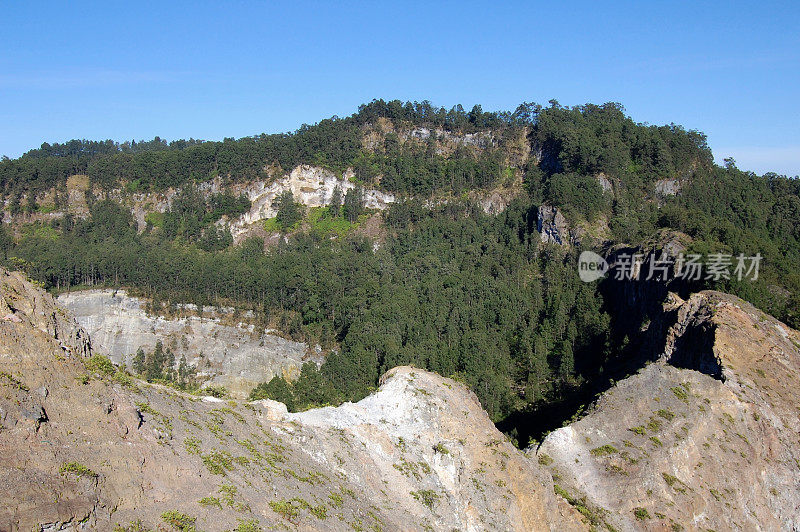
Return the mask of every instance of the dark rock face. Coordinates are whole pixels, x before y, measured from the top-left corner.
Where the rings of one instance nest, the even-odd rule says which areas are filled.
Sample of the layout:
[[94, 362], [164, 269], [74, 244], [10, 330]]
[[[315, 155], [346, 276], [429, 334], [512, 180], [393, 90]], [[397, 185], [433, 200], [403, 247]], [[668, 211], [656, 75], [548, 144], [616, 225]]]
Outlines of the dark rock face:
[[679, 277], [679, 256], [684, 253], [690, 240], [688, 236], [681, 233], [664, 231], [651, 244], [640, 246], [619, 246], [606, 250], [604, 254], [609, 265], [609, 274], [599, 285], [612, 318], [613, 334], [618, 338], [625, 338], [631, 343], [625, 352], [627, 368], [622, 371], [633, 371], [645, 361], [655, 360], [664, 351], [668, 331], [678, 318], [674, 298], [688, 297], [693, 287]]
[[537, 231], [540, 233], [542, 242], [549, 243], [554, 243], [560, 245], [569, 245], [571, 238], [570, 229], [562, 213], [555, 207], [543, 205], [539, 207], [537, 217]]
[[711, 318], [712, 314], [711, 309], [704, 305], [704, 300], [700, 298], [693, 298], [679, 306], [675, 315], [675, 321], [668, 331], [664, 341], [663, 351], [660, 357], [672, 366], [695, 370], [708, 375], [716, 379], [724, 380], [721, 361], [714, 352], [716, 326]]

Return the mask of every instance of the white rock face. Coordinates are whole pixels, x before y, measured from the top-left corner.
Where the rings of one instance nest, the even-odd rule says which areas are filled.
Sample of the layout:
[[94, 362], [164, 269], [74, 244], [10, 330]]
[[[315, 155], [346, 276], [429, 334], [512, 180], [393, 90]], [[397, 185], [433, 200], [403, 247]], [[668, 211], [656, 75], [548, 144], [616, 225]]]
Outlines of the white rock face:
[[679, 193], [682, 187], [682, 183], [677, 179], [661, 179], [655, 182], [655, 186], [656, 194], [661, 197], [668, 196], [673, 196]]
[[[277, 210], [272, 207], [274, 201], [285, 191], [292, 191], [296, 201], [308, 207], [320, 207], [329, 205], [334, 189], [337, 185], [342, 189], [342, 199], [348, 190], [355, 188], [355, 184], [349, 180], [355, 175], [352, 169], [348, 169], [340, 180], [332, 171], [319, 167], [307, 165], [301, 165], [294, 168], [289, 174], [270, 183], [260, 180], [234, 186], [233, 190], [234, 194], [244, 193], [252, 203], [251, 210], [240, 217], [229, 221], [231, 232], [235, 240], [253, 223], [277, 216]], [[179, 193], [179, 189], [170, 189], [157, 194], [138, 193], [130, 196], [131, 211], [137, 223], [138, 232], [142, 232], [146, 227], [146, 215], [151, 212], [164, 213], [170, 209], [175, 196]], [[393, 194], [367, 188], [364, 192], [365, 207], [372, 209], [384, 210], [397, 199]], [[207, 196], [225, 191], [222, 179], [218, 177], [197, 185], [198, 190]], [[123, 201], [125, 196], [122, 190], [114, 190], [108, 196], [117, 201]], [[219, 223], [224, 225], [227, 220], [223, 219]]]
[[[498, 144], [492, 132], [484, 131], [464, 134], [456, 133], [439, 128], [433, 130], [423, 127], [419, 127], [406, 132], [401, 132], [399, 137], [405, 140], [411, 138], [421, 140], [427, 140], [433, 133], [443, 144], [468, 146], [480, 149], [486, 149], [494, 147]], [[436, 150], [439, 155], [445, 152], [441, 147]]]
[[[340, 180], [333, 172], [323, 168], [305, 165], [301, 165], [294, 168], [288, 176], [275, 181], [268, 185], [263, 181], [256, 181], [246, 187], [243, 191], [252, 202], [251, 210], [232, 222], [230, 229], [235, 240], [252, 223], [275, 217], [278, 211], [272, 206], [274, 202], [284, 191], [291, 191], [297, 201], [308, 207], [321, 207], [329, 204], [334, 190], [337, 185], [342, 189], [342, 198], [348, 190], [356, 187], [349, 179], [354, 175], [352, 169], [348, 169]], [[382, 210], [397, 200], [393, 194], [370, 189], [364, 191], [365, 207]]]
[[613, 187], [612, 183], [606, 174], [601, 172], [595, 175], [596, 180], [601, 187], [604, 193], [607, 192], [613, 192]]
[[[368, 493], [379, 495], [390, 492], [407, 495], [405, 500], [391, 505], [404, 516], [405, 526], [387, 527], [396, 530], [421, 530], [427, 525], [434, 530], [580, 530], [580, 525], [562, 513], [548, 478], [543, 476], [533, 461], [520, 453], [497, 431], [473, 394], [460, 385], [428, 372], [409, 367], [398, 367], [385, 374], [378, 391], [358, 402], [282, 415], [283, 425], [270, 425], [277, 434], [290, 437], [307, 455], [308, 463], [334, 470], [337, 475], [359, 485]], [[429, 497], [430, 510], [425, 507], [425, 494]], [[558, 526], [550, 520], [565, 520]]]
[[310, 360], [318, 364], [322, 361], [302, 343], [290, 341], [265, 331], [256, 331], [253, 325], [238, 324], [233, 326], [220, 324], [220, 319], [195, 316], [173, 319], [146, 314], [142, 300], [127, 295], [126, 291], [100, 290], [90, 290], [62, 294], [57, 301], [70, 311], [91, 336], [95, 352], [108, 355], [115, 363], [130, 363], [138, 347], [150, 352], [160, 339], [166, 347], [172, 347], [178, 361], [183, 354], [188, 362], [210, 376], [213, 384], [226, 386], [236, 397], [244, 397], [257, 384], [280, 374], [289, 378], [296, 377], [303, 363]]

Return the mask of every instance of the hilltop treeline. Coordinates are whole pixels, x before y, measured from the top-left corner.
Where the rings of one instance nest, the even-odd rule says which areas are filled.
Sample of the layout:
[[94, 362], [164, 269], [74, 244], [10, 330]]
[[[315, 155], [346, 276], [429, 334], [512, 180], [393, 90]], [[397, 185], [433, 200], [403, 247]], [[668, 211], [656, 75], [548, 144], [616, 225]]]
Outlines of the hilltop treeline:
[[384, 146], [370, 152], [362, 148], [362, 127], [383, 118], [399, 125], [426, 127], [463, 134], [490, 131], [498, 141], [526, 131], [544, 158], [541, 166], [547, 174], [569, 172], [626, 172], [649, 180], [687, 170], [693, 162], [709, 160], [703, 135], [673, 126], [657, 128], [639, 125], [627, 118], [619, 104], [589, 105], [566, 109], [554, 102], [546, 108], [533, 104], [522, 104], [513, 112], [485, 112], [477, 105], [467, 112], [460, 105], [447, 110], [430, 104], [375, 100], [350, 117], [325, 119], [314, 125], [304, 125], [292, 134], [268, 134], [216, 142], [203, 142], [192, 139], [167, 142], [157, 137], [147, 142], [127, 142], [72, 140], [63, 144], [46, 144], [17, 158], [0, 161], [0, 188], [6, 196], [22, 195], [65, 186], [66, 179], [73, 174], [87, 174], [94, 184], [108, 189], [126, 183], [133, 190], [159, 190], [222, 176], [237, 182], [267, 177], [266, 168], [275, 165], [287, 170], [301, 163], [321, 165], [337, 170], [354, 167], [360, 180], [395, 193], [424, 194], [442, 190], [455, 191], [492, 185], [501, 177], [502, 141], [478, 154], [463, 148], [446, 157], [435, 153], [430, 146], [401, 145], [390, 133]]

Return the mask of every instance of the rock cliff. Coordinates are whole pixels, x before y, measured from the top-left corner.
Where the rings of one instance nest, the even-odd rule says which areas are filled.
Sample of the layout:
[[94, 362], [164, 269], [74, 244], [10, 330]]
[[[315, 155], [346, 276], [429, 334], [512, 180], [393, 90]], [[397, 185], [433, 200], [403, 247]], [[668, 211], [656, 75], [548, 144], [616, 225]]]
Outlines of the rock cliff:
[[605, 522], [620, 530], [696, 530], [797, 530], [800, 526], [800, 451], [796, 437], [800, 427], [797, 414], [800, 395], [795, 384], [800, 378], [800, 334], [736, 297], [714, 292], [700, 292], [683, 301], [673, 294], [667, 305], [675, 319], [666, 336], [664, 352], [652, 363], [603, 394], [584, 418], [550, 434], [536, 452], [540, 463], [547, 463], [561, 491], [586, 508], [597, 523]]
[[[188, 363], [208, 377], [211, 384], [225, 386], [236, 397], [242, 399], [259, 383], [268, 381], [277, 374], [292, 379], [297, 376], [303, 363], [310, 361], [319, 364], [322, 360], [319, 354], [302, 343], [290, 341], [264, 330], [257, 329], [254, 325], [235, 320], [224, 309], [206, 308], [203, 316], [191, 315], [175, 318], [147, 314], [143, 300], [128, 295], [124, 290], [86, 290], [62, 294], [57, 302], [71, 312], [78, 322], [90, 335], [96, 352], [106, 355], [116, 364], [130, 364], [138, 347], [151, 352], [159, 340], [173, 351], [178, 361], [184, 355]], [[219, 315], [230, 323], [225, 325]]]
[[549, 434], [538, 448], [520, 453], [497, 431], [472, 393], [456, 382], [407, 366], [388, 371], [376, 392], [359, 402], [289, 414], [283, 404], [268, 400], [249, 403], [196, 396], [136, 380], [97, 357], [85, 331], [52, 298], [17, 274], [0, 272], [0, 530], [110, 529], [117, 524], [131, 531], [192, 525], [199, 530], [227, 530], [239, 526], [298, 529], [463, 530], [579, 530], [593, 527], [614, 530], [797, 530], [800, 526], [800, 451], [797, 440], [800, 368], [800, 334], [735, 297], [713, 292], [696, 293], [684, 301], [672, 293], [666, 304], [663, 348], [653, 361], [603, 394], [581, 419]]
[[380, 390], [358, 403], [288, 415], [284, 405], [270, 401], [247, 403], [199, 397], [135, 380], [91, 355], [84, 331], [46, 295], [16, 274], [2, 272], [6, 318], [0, 322], [0, 520], [2, 530], [110, 529], [118, 524], [128, 530], [167, 529], [229, 530], [238, 526], [307, 530], [488, 530], [556, 530], [584, 528], [578, 513], [554, 494], [552, 482], [533, 460], [515, 449], [495, 428], [473, 394], [454, 381], [408, 367], [396, 368], [384, 376]]
[[[248, 226], [261, 220], [276, 217], [277, 211], [273, 205], [276, 199], [285, 191], [291, 191], [297, 201], [308, 207], [321, 207], [329, 204], [334, 190], [338, 185], [343, 195], [355, 186], [350, 179], [354, 174], [349, 168], [340, 179], [328, 169], [305, 165], [300, 165], [292, 170], [287, 176], [271, 182], [257, 181], [248, 185], [242, 190], [252, 202], [251, 210], [232, 222], [230, 226], [235, 240], [246, 231]], [[382, 210], [397, 200], [393, 194], [370, 189], [364, 191], [364, 200], [366, 208]]]
[[546, 205], [543, 205], [538, 208], [537, 215], [537, 230], [540, 234], [541, 241], [545, 243], [552, 243], [560, 245], [569, 245], [572, 237], [570, 229], [566, 219], [558, 208]]

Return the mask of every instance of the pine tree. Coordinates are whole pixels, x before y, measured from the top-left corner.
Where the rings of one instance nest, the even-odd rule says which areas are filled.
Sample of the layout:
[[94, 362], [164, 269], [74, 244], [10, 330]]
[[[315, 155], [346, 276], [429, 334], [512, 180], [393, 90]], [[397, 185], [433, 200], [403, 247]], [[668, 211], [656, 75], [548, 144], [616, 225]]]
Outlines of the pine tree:
[[160, 339], [156, 344], [155, 348], [148, 360], [146, 366], [146, 378], [150, 381], [164, 378], [164, 367], [166, 360], [166, 354], [164, 351], [162, 343]]
[[178, 379], [179, 383], [183, 385], [187, 383], [187, 379], [189, 375], [190, 371], [185, 355], [182, 355], [180, 361], [178, 368]]
[[133, 360], [132, 366], [134, 370], [137, 374], [144, 374], [146, 366], [146, 358], [144, 350], [140, 347], [139, 347]]
[[291, 191], [287, 190], [280, 195], [276, 201], [277, 211], [276, 220], [282, 229], [287, 230], [289, 229], [302, 218], [302, 213], [299, 205], [297, 204]]
[[334, 188], [328, 209], [329, 213], [334, 217], [338, 217], [341, 213], [342, 197], [342, 192], [341, 187], [337, 184]]
[[347, 218], [349, 222], [354, 223], [363, 212], [364, 208], [363, 188], [357, 186], [346, 193], [344, 200], [344, 214]]

